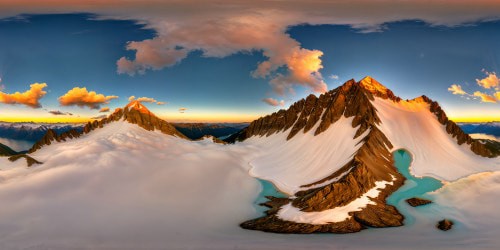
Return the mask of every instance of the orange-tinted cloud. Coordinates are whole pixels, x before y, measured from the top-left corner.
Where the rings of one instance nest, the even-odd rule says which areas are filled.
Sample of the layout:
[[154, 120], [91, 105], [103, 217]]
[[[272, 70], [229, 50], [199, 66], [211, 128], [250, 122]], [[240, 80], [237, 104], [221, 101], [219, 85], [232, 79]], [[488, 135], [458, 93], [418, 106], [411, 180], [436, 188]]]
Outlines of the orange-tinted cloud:
[[456, 84], [451, 85], [448, 89], [448, 91], [452, 92], [452, 94], [457, 95], [466, 95], [467, 93], [463, 90], [461, 86]]
[[263, 53], [265, 60], [259, 63], [254, 71], [253, 76], [267, 78], [277, 93], [285, 93], [297, 85], [306, 86], [317, 92], [322, 92], [327, 88], [320, 73], [322, 66], [321, 51], [303, 48], [300, 43], [291, 37], [287, 32], [290, 27], [302, 24], [318, 25], [323, 24], [333, 24], [348, 25], [362, 32], [377, 32], [383, 30], [384, 23], [405, 20], [421, 20], [432, 25], [453, 26], [481, 21], [498, 19], [500, 15], [500, 2], [495, 0], [477, 0], [473, 1], [461, 0], [435, 0], [431, 1], [413, 0], [402, 0], [300, 1], [275, 1], [261, 0], [245, 1], [223, 0], [206, 0], [201, 4], [194, 0], [177, 1], [173, 0], [160, 1], [156, 0], [129, 1], [117, 0], [98, 1], [94, 0], [67, 1], [59, 0], [47, 1], [32, 0], [4, 1], [0, 4], [0, 18], [13, 16], [25, 13], [70, 13], [77, 12], [94, 13], [100, 19], [134, 20], [155, 31], [156, 36], [151, 39], [129, 42], [125, 48], [135, 53], [132, 57], [121, 57], [116, 63], [118, 72], [132, 75], [171, 66], [184, 60], [191, 51], [200, 51], [204, 57], [224, 57], [241, 52], [248, 53]]
[[34, 83], [30, 85], [30, 89], [24, 92], [16, 92], [12, 94], [8, 94], [0, 91], [0, 103], [11, 104], [20, 104], [28, 106], [32, 108], [40, 108], [41, 106], [39, 101], [42, 97], [46, 95], [47, 92], [43, 90], [48, 85], [45, 83]]
[[262, 101], [272, 106], [284, 106], [284, 100], [279, 101], [275, 99], [271, 98], [265, 98], [263, 99], [262, 100]]
[[140, 97], [136, 99], [136, 97], [135, 96], [131, 96], [127, 99], [130, 101], [136, 100], [140, 102], [155, 103], [158, 105], [162, 105], [166, 104], [165, 102], [161, 102], [156, 100], [156, 99], [148, 97]]
[[476, 79], [477, 84], [482, 87], [488, 89], [493, 88], [497, 88], [499, 85], [499, 79], [496, 74], [495, 72], [490, 72], [484, 71], [487, 75], [485, 78], [481, 79]]
[[500, 101], [500, 92], [496, 92], [494, 95], [497, 100]]
[[498, 100], [494, 97], [485, 93], [479, 92], [481, 91], [475, 91], [473, 95], [477, 97], [480, 97], [482, 102], [496, 103], [497, 101]]
[[102, 113], [111, 111], [110, 110], [110, 108], [108, 107], [105, 107], [101, 108], [99, 112]]
[[59, 98], [60, 105], [65, 106], [70, 106], [75, 105], [81, 107], [88, 107], [92, 109], [99, 109], [100, 105], [109, 103], [110, 100], [118, 98], [118, 96], [110, 95], [112, 96], [106, 96], [102, 94], [98, 94], [94, 91], [88, 91], [85, 87], [81, 88], [79, 87], [75, 87]]
[[185, 113], [187, 110], [188, 109], [184, 107], [180, 107], [182, 108], [179, 108], [179, 112], [181, 113]]

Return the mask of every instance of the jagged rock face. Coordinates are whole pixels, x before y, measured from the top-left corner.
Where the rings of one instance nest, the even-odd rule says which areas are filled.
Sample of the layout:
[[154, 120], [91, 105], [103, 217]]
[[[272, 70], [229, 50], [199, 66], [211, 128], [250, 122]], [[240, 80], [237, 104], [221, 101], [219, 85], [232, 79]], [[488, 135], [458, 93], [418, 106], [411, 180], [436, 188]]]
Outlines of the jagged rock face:
[[123, 108], [119, 108], [107, 117], [100, 120], [99, 121], [95, 120], [86, 124], [81, 132], [74, 130], [67, 131], [59, 135], [53, 130], [49, 129], [45, 135], [40, 141], [36, 142], [28, 152], [32, 153], [46, 145], [50, 145], [54, 141], [60, 142], [79, 137], [83, 134], [86, 134], [111, 122], [118, 121], [122, 119], [139, 126], [149, 131], [158, 130], [165, 134], [175, 136], [186, 139], [189, 139], [174, 128], [175, 127], [169, 123], [157, 117], [138, 101], [133, 101]]
[[80, 137], [82, 133], [74, 129], [61, 133], [63, 134], [57, 135], [57, 134], [54, 130], [50, 129], [49, 129], [42, 139], [35, 143], [28, 151], [28, 153], [32, 153], [41, 148], [45, 145], [49, 145], [54, 141], [60, 142], [62, 141], [66, 141], [67, 139], [71, 139]]
[[[274, 199], [264, 205], [271, 208], [264, 217], [248, 221], [241, 224], [242, 228], [282, 233], [307, 233], [322, 232], [345, 233], [356, 232], [367, 227], [379, 227], [398, 226], [402, 225], [403, 217], [395, 207], [386, 204], [385, 200], [389, 195], [403, 185], [405, 179], [395, 168], [391, 152], [393, 145], [377, 127], [381, 122], [376, 110], [371, 101], [376, 97], [398, 102], [402, 100], [372, 78], [368, 77], [358, 82], [349, 79], [345, 84], [318, 97], [311, 95], [306, 98], [295, 103], [287, 110], [281, 110], [253, 122], [246, 128], [228, 140], [241, 141], [253, 136], [269, 136], [275, 133], [288, 131], [287, 140], [292, 140], [295, 135], [315, 129], [314, 134], [318, 135], [325, 131], [343, 116], [347, 118], [353, 117], [352, 127], [357, 129], [354, 139], [360, 136], [365, 136], [362, 140], [363, 144], [355, 154], [350, 162], [331, 175], [314, 183], [303, 185], [303, 188], [311, 187], [311, 189], [298, 192], [293, 195], [294, 199]], [[375, 205], [368, 205], [360, 211], [352, 212], [350, 218], [342, 222], [319, 225], [307, 224], [281, 220], [277, 215], [280, 207], [291, 202], [293, 206], [304, 212], [317, 212], [346, 205], [362, 195], [375, 186], [376, 181], [390, 181], [394, 184], [386, 186], [374, 200]], [[435, 114], [440, 123], [446, 126], [447, 132], [457, 139], [457, 144], [469, 143], [472, 151], [479, 155], [491, 157], [495, 155], [482, 144], [473, 140], [466, 134], [453, 122], [448, 119], [438, 103], [423, 96], [415, 100], [429, 103], [431, 112]], [[338, 180], [332, 183], [327, 182], [348, 172]]]
[[415, 207], [424, 205], [432, 203], [432, 201], [430, 200], [420, 198], [416, 197], [408, 199], [406, 201], [410, 206]]
[[[317, 135], [327, 130], [331, 124], [336, 123], [343, 115], [347, 118], [353, 117], [352, 127], [357, 129], [355, 138], [364, 135], [361, 146], [350, 162], [331, 175], [319, 181], [301, 186], [305, 188], [325, 184], [320, 187], [294, 193], [295, 198], [289, 201], [303, 212], [316, 212], [346, 205], [358, 198], [374, 187], [377, 181], [392, 181], [393, 185], [389, 185], [373, 200], [375, 205], [368, 205], [360, 211], [351, 213], [351, 217], [345, 221], [323, 225], [317, 225], [293, 222], [281, 220], [275, 213], [279, 210], [274, 203], [269, 204], [272, 208], [266, 217], [248, 221], [240, 224], [244, 228], [283, 233], [307, 233], [322, 232], [345, 233], [357, 232], [367, 227], [377, 227], [398, 226], [402, 225], [403, 217], [394, 207], [386, 204], [385, 200], [388, 195], [403, 185], [404, 177], [394, 168], [391, 151], [392, 145], [385, 136], [377, 127], [380, 121], [375, 108], [370, 101], [378, 95], [393, 99], [393, 93], [384, 88], [367, 88], [363, 84], [350, 80], [340, 87], [322, 95], [318, 98], [312, 95], [296, 103], [288, 111], [281, 111], [253, 122], [241, 136], [258, 135], [268, 135], [291, 128], [288, 139], [292, 139], [299, 131], [307, 132], [319, 124], [313, 134]], [[339, 176], [344, 172], [348, 172], [338, 181], [327, 184], [329, 180]]]

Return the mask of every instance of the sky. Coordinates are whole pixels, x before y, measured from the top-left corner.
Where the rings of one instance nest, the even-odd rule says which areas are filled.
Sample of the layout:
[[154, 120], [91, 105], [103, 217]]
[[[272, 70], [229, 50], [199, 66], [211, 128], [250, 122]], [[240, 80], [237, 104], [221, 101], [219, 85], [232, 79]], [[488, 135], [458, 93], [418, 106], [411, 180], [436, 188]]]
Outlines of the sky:
[[133, 100], [140, 100], [153, 112], [171, 122], [248, 122], [288, 106], [310, 94], [319, 94], [339, 86], [349, 79], [359, 80], [369, 74], [405, 100], [425, 95], [439, 102], [448, 115], [456, 121], [483, 121], [500, 120], [500, 87], [498, 78], [500, 53], [500, 1], [416, 1], [357, 0], [351, 1], [227, 1], [200, 1], [119, 0], [100, 1], [92, 0], [72, 1], [52, 0], [42, 1], [26, 0], [12, 1], [0, 0], [0, 120], [10, 121], [63, 122], [83, 122], [106, 115]]

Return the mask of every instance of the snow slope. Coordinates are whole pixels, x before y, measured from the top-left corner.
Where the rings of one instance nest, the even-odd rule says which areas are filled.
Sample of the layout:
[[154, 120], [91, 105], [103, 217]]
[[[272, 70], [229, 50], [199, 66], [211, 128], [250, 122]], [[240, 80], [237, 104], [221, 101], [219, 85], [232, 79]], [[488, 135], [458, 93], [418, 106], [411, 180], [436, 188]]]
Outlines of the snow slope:
[[[255, 136], [246, 140], [240, 144], [247, 145], [252, 145], [261, 149], [264, 154], [262, 154], [250, 161], [251, 168], [250, 175], [273, 182], [281, 192], [292, 194], [304, 189], [299, 186], [313, 183], [331, 175], [342, 167], [351, 160], [353, 155], [361, 146], [359, 143], [369, 132], [368, 130], [363, 134], [357, 138], [353, 139], [358, 128], [352, 128], [352, 122], [353, 118], [348, 118], [342, 117], [327, 130], [319, 135], [314, 136], [314, 132], [319, 124], [319, 122], [311, 129], [306, 133], [300, 132], [290, 140], [286, 140], [290, 130], [274, 134], [268, 137], [264, 136]], [[323, 185], [327, 185], [326, 181]]]
[[411, 169], [411, 173], [417, 176], [429, 176], [446, 181], [453, 181], [472, 174], [480, 172], [500, 169], [500, 157], [491, 159], [478, 156], [470, 150], [470, 145], [465, 144], [458, 145], [455, 138], [453, 138], [447, 133], [445, 128], [429, 110], [429, 104], [424, 102], [414, 101], [401, 101], [397, 103], [392, 101], [378, 98], [372, 102], [376, 109], [381, 120], [380, 130], [384, 133], [394, 146], [393, 150], [403, 148], [409, 151], [412, 155], [413, 159]]
[[[241, 221], [257, 216], [252, 204], [261, 188], [259, 182], [248, 175], [237, 148], [233, 151], [224, 151], [224, 145], [215, 144], [208, 140], [193, 142], [155, 132], [148, 131], [127, 122], [114, 122], [77, 139], [44, 147], [32, 156], [45, 163], [29, 169], [22, 165], [7, 165], [7, 158], [0, 158], [0, 249], [11, 249], [15, 246], [23, 248], [42, 246], [49, 248], [71, 249], [75, 246], [94, 248], [115, 247], [119, 249], [126, 247], [133, 249], [153, 247], [164, 247], [179, 241], [180, 246], [186, 242], [196, 245], [222, 235], [231, 236], [235, 232], [244, 231], [237, 226]], [[199, 239], [195, 237], [203, 233]]]

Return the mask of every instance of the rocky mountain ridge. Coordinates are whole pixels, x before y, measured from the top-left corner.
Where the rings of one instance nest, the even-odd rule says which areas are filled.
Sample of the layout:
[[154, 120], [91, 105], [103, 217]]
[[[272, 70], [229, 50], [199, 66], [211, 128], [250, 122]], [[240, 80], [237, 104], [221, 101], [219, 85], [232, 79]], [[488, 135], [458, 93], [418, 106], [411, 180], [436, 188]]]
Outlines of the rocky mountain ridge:
[[[403, 101], [391, 91], [369, 76], [360, 81], [349, 80], [341, 86], [317, 97], [312, 95], [295, 103], [287, 110], [282, 110], [256, 120], [245, 129], [231, 137], [228, 141], [242, 141], [253, 136], [269, 136], [279, 132], [288, 132], [287, 140], [291, 140], [299, 133], [305, 133], [314, 128], [314, 135], [320, 135], [343, 116], [347, 118], [352, 117], [352, 127], [357, 129], [354, 139], [363, 135], [362, 145], [349, 162], [327, 177], [319, 181], [301, 186], [309, 189], [295, 193], [292, 198], [274, 198], [264, 205], [271, 208], [266, 216], [241, 223], [242, 228], [282, 233], [305, 233], [324, 232], [345, 233], [356, 232], [368, 227], [389, 227], [402, 225], [403, 217], [394, 206], [386, 204], [385, 200], [389, 195], [403, 185], [405, 179], [395, 168], [391, 152], [393, 147], [391, 143], [378, 127], [381, 122], [376, 109], [371, 102], [376, 97], [390, 100], [397, 103]], [[346, 205], [362, 195], [375, 186], [376, 181], [392, 181], [392, 185], [389, 185], [373, 200], [375, 204], [370, 204], [358, 211], [350, 213], [351, 217], [345, 221], [320, 225], [293, 222], [280, 219], [277, 214], [281, 206], [289, 203], [304, 212], [318, 212]], [[425, 96], [422, 96], [411, 101], [428, 103], [430, 110], [445, 127], [448, 134], [456, 139], [458, 145], [465, 143], [469, 144], [472, 151], [480, 156], [493, 157], [497, 156], [482, 144], [473, 140], [458, 127], [454, 122], [448, 119], [438, 103]], [[331, 183], [327, 182], [337, 177], [342, 177], [337, 181]]]
[[81, 131], [76, 130], [74, 129], [58, 134], [53, 130], [49, 129], [42, 139], [36, 142], [28, 152], [32, 153], [46, 145], [49, 145], [53, 142], [60, 142], [80, 137], [81, 135], [89, 133], [94, 130], [102, 127], [109, 123], [116, 121], [123, 120], [133, 124], [135, 124], [148, 131], [158, 130], [165, 134], [179, 137], [184, 139], [188, 139], [185, 135], [178, 131], [173, 125], [158, 117], [151, 112], [142, 104], [139, 101], [135, 100], [126, 105], [124, 108], [118, 108], [111, 114], [107, 117], [100, 120], [95, 120], [86, 124]]

